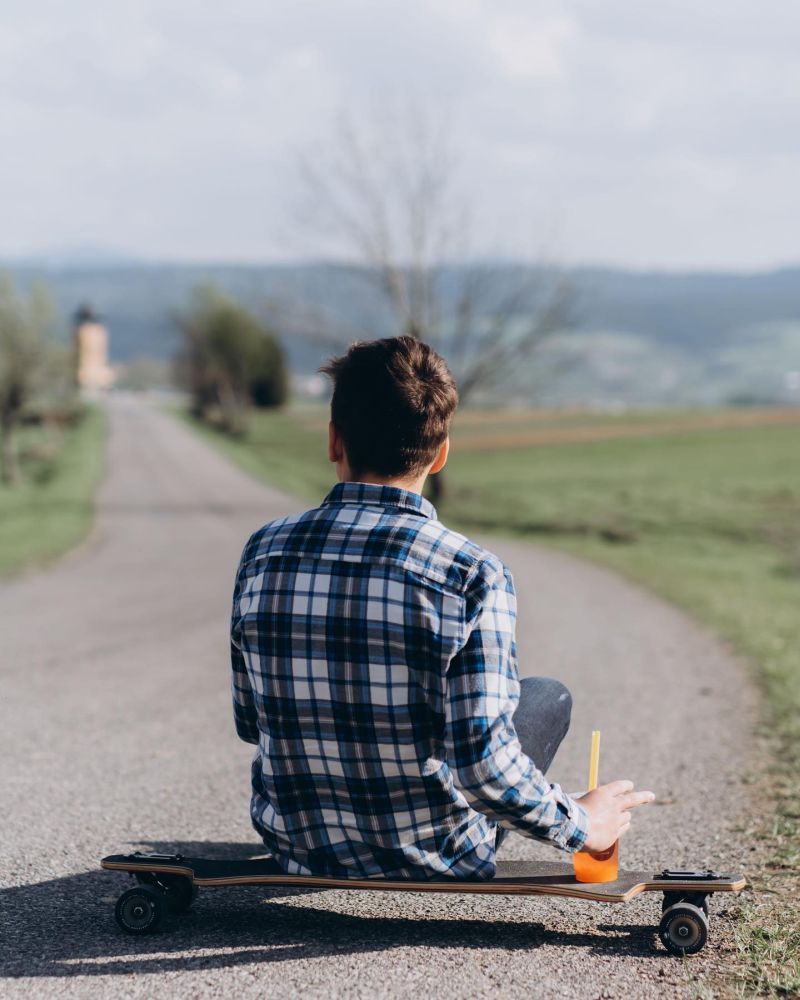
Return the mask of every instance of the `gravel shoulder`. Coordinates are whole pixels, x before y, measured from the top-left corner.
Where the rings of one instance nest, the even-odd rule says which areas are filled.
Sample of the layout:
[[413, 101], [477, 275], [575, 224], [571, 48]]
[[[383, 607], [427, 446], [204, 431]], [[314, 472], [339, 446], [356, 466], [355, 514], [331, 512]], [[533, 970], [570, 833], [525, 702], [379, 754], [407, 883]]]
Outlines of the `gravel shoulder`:
[[[566, 900], [227, 889], [206, 891], [171, 933], [136, 940], [118, 933], [111, 911], [125, 879], [96, 868], [101, 855], [128, 849], [178, 850], [221, 857], [260, 852], [248, 823], [249, 749], [234, 736], [228, 693], [227, 622], [233, 576], [241, 547], [255, 527], [298, 508], [297, 502], [247, 477], [180, 422], [132, 398], [110, 400], [109, 475], [100, 493], [98, 522], [88, 542], [50, 570], [0, 584], [2, 631], [0, 734], [3, 835], [0, 847], [0, 995], [151, 997], [156, 990], [172, 997], [443, 997], [693, 997], [702, 983], [716, 980], [730, 955], [730, 903], [717, 903], [707, 952], [684, 964], [653, 948], [657, 899], [651, 895], [618, 907]], [[532, 545], [483, 538], [512, 568], [519, 593], [521, 672], [559, 677], [574, 692], [573, 726], [550, 773], [569, 790], [584, 787], [590, 730], [604, 730], [603, 778], [628, 777], [657, 793], [660, 802], [638, 818], [621, 851], [625, 867], [746, 866], [750, 850], [738, 832], [748, 819], [756, 699], [745, 670], [710, 634], [657, 598], [604, 570]], [[506, 857], [556, 857], [551, 850], [515, 835], [507, 840]]]

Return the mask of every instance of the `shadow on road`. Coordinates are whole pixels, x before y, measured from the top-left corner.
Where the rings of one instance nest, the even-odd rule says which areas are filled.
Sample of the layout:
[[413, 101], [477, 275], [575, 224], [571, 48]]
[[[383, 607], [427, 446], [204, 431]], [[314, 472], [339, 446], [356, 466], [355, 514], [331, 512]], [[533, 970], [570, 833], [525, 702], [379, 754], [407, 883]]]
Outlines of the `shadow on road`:
[[[591, 954], [669, 957], [653, 951], [653, 928], [604, 922], [595, 934], [548, 931], [541, 923], [524, 920], [524, 901], [492, 898], [492, 912], [504, 917], [489, 920], [470, 917], [429, 918], [413, 912], [415, 903], [408, 902], [409, 917], [360, 915], [338, 912], [323, 905], [303, 905], [290, 897], [328, 895], [332, 890], [300, 889], [269, 889], [244, 886], [203, 889], [190, 912], [169, 919], [159, 934], [137, 938], [123, 934], [114, 921], [113, 908], [118, 896], [129, 885], [123, 874], [97, 870], [0, 891], [3, 933], [0, 945], [0, 975], [5, 978], [144, 974], [187, 969], [209, 969], [377, 952], [406, 947], [530, 950], [545, 945], [582, 948]], [[173, 843], [152, 842], [136, 845], [147, 850], [217, 858], [258, 856], [264, 849], [252, 844], [187, 842]], [[607, 910], [598, 909], [598, 917], [607, 917]]]

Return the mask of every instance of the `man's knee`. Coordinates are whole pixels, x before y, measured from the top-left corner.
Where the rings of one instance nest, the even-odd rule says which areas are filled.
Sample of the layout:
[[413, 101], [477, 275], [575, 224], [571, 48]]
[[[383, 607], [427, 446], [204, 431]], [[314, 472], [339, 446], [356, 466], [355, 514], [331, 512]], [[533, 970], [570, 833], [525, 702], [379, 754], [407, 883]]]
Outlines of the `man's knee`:
[[521, 697], [525, 696], [526, 686], [535, 699], [537, 716], [546, 716], [551, 730], [560, 732], [565, 735], [570, 725], [572, 706], [572, 697], [570, 692], [563, 683], [553, 678], [536, 677], [521, 679]]
[[546, 772], [569, 728], [572, 704], [570, 692], [561, 682], [550, 678], [534, 677], [521, 680], [520, 702], [514, 720], [522, 748], [542, 772]]
[[552, 709], [557, 719], [564, 734], [568, 731], [571, 719], [572, 703], [572, 697], [570, 692], [565, 685], [557, 680], [551, 679], [552, 691], [552, 699], [551, 701]]

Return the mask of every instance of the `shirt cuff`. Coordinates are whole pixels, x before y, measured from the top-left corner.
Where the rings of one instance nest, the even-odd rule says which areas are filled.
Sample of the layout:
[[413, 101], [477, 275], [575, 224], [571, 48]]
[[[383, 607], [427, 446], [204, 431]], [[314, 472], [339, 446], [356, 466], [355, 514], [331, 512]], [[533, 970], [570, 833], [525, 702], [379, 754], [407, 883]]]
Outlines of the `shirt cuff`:
[[560, 820], [552, 828], [551, 838], [554, 844], [566, 852], [573, 853], [582, 849], [587, 839], [589, 828], [589, 818], [586, 811], [577, 800], [562, 792], [558, 786], [552, 786], [559, 801]]

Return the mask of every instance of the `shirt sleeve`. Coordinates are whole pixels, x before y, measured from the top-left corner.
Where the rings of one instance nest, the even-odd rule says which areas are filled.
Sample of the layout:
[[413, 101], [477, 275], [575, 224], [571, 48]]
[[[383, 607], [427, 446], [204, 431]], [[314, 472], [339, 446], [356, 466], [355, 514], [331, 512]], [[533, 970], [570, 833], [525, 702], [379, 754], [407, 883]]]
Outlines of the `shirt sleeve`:
[[254, 744], [259, 743], [259, 733], [251, 683], [242, 651], [240, 600], [242, 589], [242, 564], [240, 563], [235, 582], [233, 600], [230, 635], [230, 648], [232, 672], [232, 690], [234, 717], [237, 735], [246, 742]]
[[583, 807], [556, 784], [549, 783], [522, 749], [513, 724], [513, 713], [520, 697], [515, 645], [516, 599], [511, 573], [503, 566], [495, 572], [485, 571], [467, 602], [466, 642], [450, 662], [447, 678], [446, 718], [446, 752], [454, 780], [471, 806], [498, 823], [530, 837], [547, 840], [569, 853], [581, 849], [588, 833], [588, 817]]

